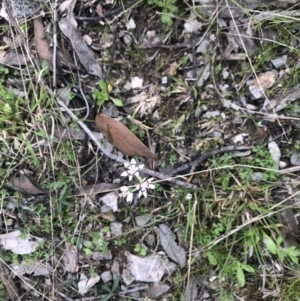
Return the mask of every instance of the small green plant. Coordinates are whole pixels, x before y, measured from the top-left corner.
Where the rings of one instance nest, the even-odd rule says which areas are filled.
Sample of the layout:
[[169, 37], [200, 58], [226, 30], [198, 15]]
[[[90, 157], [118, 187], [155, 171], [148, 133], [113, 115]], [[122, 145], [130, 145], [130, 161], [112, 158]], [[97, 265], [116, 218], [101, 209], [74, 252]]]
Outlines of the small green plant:
[[176, 154], [171, 154], [169, 158], [169, 162], [172, 167], [176, 166], [174, 165], [178, 163], [178, 159]]
[[294, 150], [296, 151], [300, 151], [300, 141], [299, 140], [295, 142], [294, 146]]
[[146, 256], [147, 252], [147, 251], [146, 249], [142, 247], [142, 245], [138, 243], [138, 244], [135, 245], [134, 251], [137, 253], [138, 253], [143, 256]]
[[162, 15], [161, 17], [162, 23], [166, 24], [170, 27], [173, 23], [173, 19], [172, 21], [173, 14], [178, 13], [179, 10], [177, 6], [176, 5], [177, 0], [148, 0], [148, 4], [158, 6], [162, 11]]
[[148, 213], [148, 208], [145, 206], [140, 206], [139, 209], [140, 213], [144, 214]]
[[91, 232], [91, 236], [92, 240], [90, 241], [86, 241], [84, 244], [85, 248], [82, 250], [87, 254], [85, 255], [90, 255], [94, 252], [92, 251], [100, 251], [104, 253], [107, 253], [108, 242], [106, 242], [99, 232]]
[[295, 248], [297, 247], [295, 246], [287, 247], [283, 247], [280, 245], [284, 242], [282, 236], [280, 236], [274, 241], [271, 237], [264, 233], [263, 234], [263, 241], [267, 248], [270, 253], [274, 255], [277, 255], [280, 261], [283, 262], [288, 259], [292, 261], [293, 263], [298, 264], [298, 257], [300, 254], [300, 250]]
[[121, 247], [119, 246], [126, 245], [126, 241], [127, 242], [125, 238], [121, 238], [117, 240], [115, 240], [115, 245]]
[[108, 94], [112, 91], [112, 88], [110, 84], [106, 84], [103, 80], [100, 80], [98, 84], [99, 84], [99, 86], [100, 90], [94, 90], [93, 95], [92, 93], [93, 98], [97, 101], [97, 105], [101, 106], [107, 101], [111, 100], [116, 106], [121, 107], [123, 106], [123, 104], [121, 100], [117, 98], [115, 98]]
[[6, 300], [5, 292], [3, 283], [0, 283], [0, 300]]
[[119, 280], [121, 279], [117, 276], [114, 280], [113, 284], [111, 288], [106, 285], [102, 285], [102, 287], [101, 288], [108, 293], [106, 296], [101, 299], [101, 301], [105, 301], [109, 300], [115, 296], [117, 295], [117, 291], [119, 284]]
[[[267, 169], [276, 169], [276, 165], [273, 160], [269, 151], [269, 150], [261, 146], [258, 146], [253, 149], [253, 158], [249, 160], [247, 160], [247, 165], [257, 166], [258, 167], [262, 168], [266, 168], [267, 170], [262, 171], [262, 180], [267, 181], [272, 180], [276, 180], [278, 175], [277, 173], [269, 170]], [[251, 177], [253, 171], [251, 167], [252, 172], [251, 173], [247, 167], [245, 168], [241, 168], [239, 172], [240, 176], [243, 180], [249, 180], [249, 177]]]

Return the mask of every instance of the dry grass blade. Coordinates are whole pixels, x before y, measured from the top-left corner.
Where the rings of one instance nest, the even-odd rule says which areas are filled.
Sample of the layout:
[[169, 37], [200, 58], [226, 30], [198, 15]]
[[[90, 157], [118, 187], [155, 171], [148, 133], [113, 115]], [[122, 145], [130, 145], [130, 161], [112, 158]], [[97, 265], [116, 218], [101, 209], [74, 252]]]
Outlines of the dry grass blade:
[[128, 128], [118, 121], [105, 115], [101, 114], [97, 114], [95, 121], [97, 127], [110, 142], [120, 151], [126, 155], [131, 156], [140, 156], [149, 158], [153, 159], [157, 159], [156, 155], [151, 152]]

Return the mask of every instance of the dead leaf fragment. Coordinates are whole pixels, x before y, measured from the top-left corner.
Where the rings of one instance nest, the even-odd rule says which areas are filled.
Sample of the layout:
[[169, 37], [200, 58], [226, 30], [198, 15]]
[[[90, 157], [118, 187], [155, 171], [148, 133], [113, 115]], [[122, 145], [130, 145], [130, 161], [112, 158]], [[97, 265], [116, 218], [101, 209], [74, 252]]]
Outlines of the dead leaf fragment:
[[20, 300], [19, 296], [21, 295], [20, 294], [17, 287], [15, 282], [11, 276], [12, 273], [11, 272], [8, 268], [3, 260], [4, 259], [1, 259], [0, 264], [0, 280], [2, 284], [6, 290], [10, 300], [13, 301], [15, 301]]
[[77, 272], [78, 268], [77, 264], [78, 258], [78, 252], [76, 246], [70, 246], [64, 253], [62, 257], [63, 266], [65, 271], [68, 272], [72, 273]]
[[126, 269], [123, 269], [122, 279], [124, 279], [126, 273], [134, 279], [132, 280], [147, 282], [159, 282], [163, 276], [165, 272], [165, 263], [162, 258], [158, 255], [153, 255], [145, 257], [140, 257], [133, 255], [126, 251], [125, 255], [127, 258], [127, 264]]
[[256, 98], [254, 99], [258, 99], [264, 96], [264, 91], [272, 87], [276, 81], [277, 77], [278, 77], [278, 73], [276, 70], [272, 70], [267, 72], [258, 74], [257, 78], [256, 78], [252, 80], [248, 81], [249, 90], [251, 94]]
[[39, 56], [42, 60], [46, 60], [47, 62], [52, 63], [53, 55], [53, 54], [50, 47], [48, 42], [45, 38], [45, 29], [43, 25], [41, 16], [40, 16], [34, 19], [34, 41], [36, 50]]
[[80, 279], [80, 281], [78, 283], [78, 292], [83, 295], [84, 294], [86, 294], [90, 288], [94, 286], [100, 280], [100, 276], [98, 275], [96, 275], [88, 279], [82, 272]]
[[273, 167], [278, 168], [280, 162], [279, 162], [281, 157], [281, 153], [280, 149], [278, 145], [275, 141], [270, 141], [268, 144], [268, 148], [271, 156], [273, 160], [275, 165], [275, 166]]
[[268, 134], [268, 133], [265, 129], [264, 127], [258, 127], [256, 130], [256, 131], [253, 136], [252, 140], [253, 142], [258, 144], [262, 144], [266, 138]]
[[114, 119], [102, 114], [97, 114], [95, 121], [97, 127], [113, 146], [126, 155], [131, 156], [140, 156], [155, 159], [157, 158], [156, 155], [151, 152], [129, 129], [120, 122]]
[[35, 184], [35, 185], [29, 180], [28, 176], [27, 178], [24, 174], [21, 174], [20, 177], [15, 177], [11, 179], [12, 184], [14, 189], [21, 191], [28, 194], [35, 195], [39, 195], [48, 194], [48, 192], [37, 186], [39, 185]]
[[162, 224], [157, 227], [154, 229], [158, 232], [160, 239], [161, 243], [165, 251], [170, 258], [177, 263], [178, 263], [181, 268], [185, 267], [186, 261], [186, 253], [184, 249], [185, 248], [180, 247], [175, 241], [175, 235], [167, 225], [163, 224]]
[[44, 264], [40, 262], [36, 261], [30, 262], [23, 261], [19, 264], [11, 264], [10, 266], [13, 270], [16, 275], [21, 276], [25, 274], [33, 274], [33, 276], [48, 276], [50, 275], [48, 274], [53, 272], [53, 269], [49, 263]]
[[102, 70], [100, 66], [94, 57], [92, 52], [85, 42], [83, 38], [79, 33], [75, 26], [76, 22], [73, 15], [73, 11], [76, 1], [77, 0], [68, 1], [70, 0], [64, 2], [60, 5], [59, 9], [62, 13], [66, 12], [66, 15], [58, 22], [59, 26], [64, 35], [69, 39], [72, 44], [72, 46], [78, 56], [80, 61], [89, 74], [102, 78], [103, 74], [102, 75]]
[[158, 298], [163, 294], [169, 291], [171, 287], [170, 286], [169, 284], [163, 283], [155, 283], [152, 285], [147, 289], [148, 297], [152, 299], [156, 299]]
[[177, 71], [177, 70], [179, 66], [177, 63], [178, 62], [173, 62], [170, 66], [169, 68], [166, 72], [166, 74], [171, 75], [169, 76], [173, 76], [176, 75]]
[[5, 250], [11, 250], [13, 253], [22, 255], [27, 254], [29, 254], [34, 253], [40, 243], [44, 241], [42, 238], [36, 237], [29, 234], [22, 234], [20, 230], [16, 230], [7, 234], [4, 234], [0, 235], [0, 242]]
[[0, 64], [6, 65], [9, 66], [14, 66], [25, 65], [30, 61], [29, 57], [25, 54], [21, 54], [11, 51], [5, 51], [1, 50], [0, 53]]
[[126, 106], [128, 104], [134, 104], [133, 109], [134, 107], [134, 114], [138, 114], [141, 118], [142, 116], [151, 114], [156, 106], [160, 103], [160, 97], [158, 94], [154, 93], [153, 95], [149, 95], [149, 94], [143, 91], [142, 92], [132, 97], [129, 97], [126, 102]]
[[89, 185], [82, 187], [74, 189], [74, 195], [92, 195], [100, 193], [108, 192], [112, 190], [118, 189], [120, 186], [120, 185], [112, 183], [96, 183], [98, 184]]
[[251, 86], [253, 85], [261, 87], [263, 90], [271, 88], [274, 84], [278, 76], [278, 72], [276, 70], [272, 70], [267, 72], [258, 74], [257, 78], [256, 78], [249, 82], [249, 86]]
[[101, 4], [99, 3], [98, 3], [95, 10], [96, 13], [101, 16], [103, 15], [103, 9]]

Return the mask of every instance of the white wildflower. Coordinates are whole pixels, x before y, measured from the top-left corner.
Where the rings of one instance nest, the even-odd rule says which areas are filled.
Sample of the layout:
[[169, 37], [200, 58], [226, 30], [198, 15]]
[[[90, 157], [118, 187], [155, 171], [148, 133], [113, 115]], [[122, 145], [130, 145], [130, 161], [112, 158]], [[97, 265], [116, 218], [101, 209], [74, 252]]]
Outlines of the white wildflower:
[[123, 186], [119, 189], [121, 190], [120, 197], [125, 198], [126, 196], [126, 201], [129, 203], [131, 203], [133, 199], [133, 193], [129, 190], [127, 186]]
[[126, 198], [126, 202], [128, 203], [132, 203], [133, 197], [133, 193], [132, 192], [128, 193], [128, 194]]
[[124, 177], [128, 176], [130, 181], [132, 180], [133, 175], [137, 176], [137, 177], [139, 176], [139, 172], [138, 171], [144, 168], [144, 165], [138, 165], [134, 158], [132, 159], [130, 163], [124, 163], [124, 165], [127, 170], [122, 173], [121, 176]]
[[191, 193], [188, 193], [186, 196], [186, 200], [191, 200], [193, 196]]
[[138, 187], [139, 190], [138, 197], [141, 197], [143, 195], [146, 199], [147, 195], [147, 190], [150, 189], [155, 189], [155, 185], [151, 183], [154, 179], [155, 178], [150, 178], [146, 180], [144, 178], [143, 181]]

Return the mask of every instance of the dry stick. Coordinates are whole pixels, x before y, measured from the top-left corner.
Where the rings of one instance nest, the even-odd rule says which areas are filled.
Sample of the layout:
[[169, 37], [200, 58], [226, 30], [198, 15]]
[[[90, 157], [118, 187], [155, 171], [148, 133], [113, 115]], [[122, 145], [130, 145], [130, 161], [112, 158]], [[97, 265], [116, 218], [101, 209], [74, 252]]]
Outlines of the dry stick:
[[254, 147], [252, 146], [240, 146], [230, 145], [232, 146], [227, 146], [219, 149], [213, 150], [202, 155], [196, 159], [179, 167], [168, 174], [168, 176], [172, 176], [176, 174], [184, 171], [190, 168], [192, 168], [191, 173], [201, 164], [207, 159], [213, 156], [230, 152], [235, 151], [239, 151], [252, 149]]
[[[81, 121], [78, 118], [62, 101], [58, 100], [57, 102], [60, 106], [60, 107], [64, 109], [72, 119], [76, 121], [89, 137], [93, 140], [96, 145], [105, 155], [114, 160], [118, 162], [123, 164], [126, 163], [130, 163], [125, 160], [111, 153], [106, 149], [101, 144], [96, 138], [87, 126]], [[162, 174], [158, 172], [144, 168], [140, 172], [147, 174], [165, 181], [167, 181], [176, 185], [185, 187], [190, 189], [194, 189], [198, 188], [197, 185], [193, 185], [176, 179], [171, 177], [168, 175]]]

